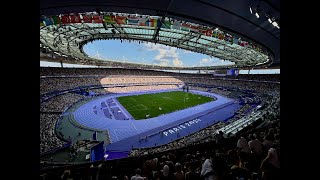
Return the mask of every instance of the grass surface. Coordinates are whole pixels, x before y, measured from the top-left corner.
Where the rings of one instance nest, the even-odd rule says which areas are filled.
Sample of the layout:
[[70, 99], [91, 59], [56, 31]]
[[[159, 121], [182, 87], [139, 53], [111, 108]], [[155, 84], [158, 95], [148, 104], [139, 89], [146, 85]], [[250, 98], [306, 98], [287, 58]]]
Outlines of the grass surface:
[[194, 106], [215, 100], [213, 98], [180, 91], [173, 91], [171, 92], [167, 92], [151, 94], [145, 94], [141, 95], [129, 96], [118, 97], [117, 99], [136, 120], [145, 119], [149, 118], [156, 117], [162, 114], [165, 114], [179, 110]]

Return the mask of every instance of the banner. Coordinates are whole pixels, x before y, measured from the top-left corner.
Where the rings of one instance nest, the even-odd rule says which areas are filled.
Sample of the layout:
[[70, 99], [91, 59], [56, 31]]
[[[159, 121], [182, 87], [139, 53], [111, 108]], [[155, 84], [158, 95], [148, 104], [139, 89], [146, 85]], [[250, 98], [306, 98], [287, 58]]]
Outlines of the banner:
[[85, 23], [92, 23], [92, 17], [89, 15], [82, 15], [82, 22]]
[[104, 22], [107, 24], [116, 24], [115, 16], [107, 15], [108, 16], [104, 16]]
[[54, 25], [59, 24], [61, 24], [61, 20], [60, 17], [56, 16], [52, 16], [52, 20]]
[[81, 23], [80, 15], [71, 15], [70, 18], [70, 22], [73, 23]]
[[139, 22], [139, 19], [136, 17], [128, 17], [127, 20], [127, 24], [130, 25], [134, 25], [138, 26]]
[[189, 29], [190, 31], [195, 32], [199, 32], [199, 30], [200, 26], [190, 25], [192, 24], [186, 24], [186, 25]]
[[127, 20], [128, 19], [124, 16], [117, 16], [116, 15], [115, 20], [117, 24], [121, 24], [125, 25]]
[[45, 27], [46, 26], [53, 25], [52, 19], [48, 17], [47, 16], [44, 20]]
[[213, 35], [213, 31], [210, 29], [205, 29], [201, 28], [203, 29], [199, 28], [199, 32], [204, 35], [211, 37]]
[[93, 16], [92, 17], [92, 23], [103, 23], [103, 16], [95, 15]]
[[149, 20], [148, 18], [139, 18], [138, 25], [141, 26], [148, 26]]
[[61, 15], [61, 20], [62, 24], [66, 24], [70, 23], [70, 19], [68, 15], [63, 15], [62, 17]]

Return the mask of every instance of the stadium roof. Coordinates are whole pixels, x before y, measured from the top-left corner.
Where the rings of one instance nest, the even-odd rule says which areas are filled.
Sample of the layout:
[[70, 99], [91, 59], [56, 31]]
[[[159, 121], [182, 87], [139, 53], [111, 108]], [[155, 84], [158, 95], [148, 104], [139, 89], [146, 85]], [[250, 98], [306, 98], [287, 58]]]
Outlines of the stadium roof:
[[[202, 0], [193, 1], [189, 0], [153, 1], [137, 1], [133, 0], [101, 1], [70, 0], [66, 2], [61, 0], [43, 0], [40, 5], [43, 16], [41, 20], [46, 25], [41, 27], [40, 34], [41, 46], [46, 47], [62, 55], [66, 55], [78, 59], [81, 63], [98, 64], [100, 63], [105, 65], [105, 61], [89, 58], [82, 50], [83, 45], [95, 39], [126, 39], [159, 43], [209, 55], [234, 62], [236, 67], [241, 67], [259, 65], [272, 62], [275, 64], [280, 64], [280, 30], [268, 22], [268, 18], [280, 25], [280, 6], [278, 1], [252, 1], [242, 0], [236, 1], [226, 0], [222, 1], [218, 0], [214, 1]], [[111, 61], [107, 65], [114, 66], [121, 66], [121, 63]], [[119, 23], [119, 17], [126, 17], [125, 23]], [[148, 19], [148, 24], [141, 24], [141, 19]], [[159, 25], [150, 25], [153, 18]], [[81, 13], [80, 20], [82, 21], [77, 21], [78, 13]], [[84, 18], [90, 17], [90, 21], [85, 22]], [[258, 19], [255, 15], [255, 12], [261, 15]], [[68, 23], [64, 18], [68, 13]], [[134, 23], [134, 19], [138, 19], [137, 24]], [[52, 23], [47, 23], [50, 17]], [[93, 19], [100, 15], [100, 19]], [[169, 22], [169, 28], [165, 25]], [[103, 22], [99, 23], [102, 17]], [[58, 17], [58, 21], [53, 17]], [[253, 13], [249, 11], [250, 7]], [[91, 11], [96, 13], [87, 13]], [[222, 34], [222, 38], [218, 35]]]

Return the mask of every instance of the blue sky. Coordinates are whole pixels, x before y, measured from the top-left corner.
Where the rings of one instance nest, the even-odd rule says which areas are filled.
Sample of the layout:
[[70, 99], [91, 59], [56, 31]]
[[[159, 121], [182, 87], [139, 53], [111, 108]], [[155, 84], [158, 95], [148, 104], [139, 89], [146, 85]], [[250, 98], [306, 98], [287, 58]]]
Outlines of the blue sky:
[[189, 67], [198, 66], [206, 66], [229, 65], [234, 63], [227, 61], [222, 60], [215, 58], [211, 58], [207, 55], [192, 52], [172, 47], [159, 44], [149, 43], [144, 42], [140, 44], [137, 42], [122, 42], [122, 44], [120, 40], [99, 40], [86, 44], [84, 47], [84, 51], [91, 57], [102, 59], [106, 59], [123, 62], [128, 62], [150, 64], [168, 66], [185, 66]]

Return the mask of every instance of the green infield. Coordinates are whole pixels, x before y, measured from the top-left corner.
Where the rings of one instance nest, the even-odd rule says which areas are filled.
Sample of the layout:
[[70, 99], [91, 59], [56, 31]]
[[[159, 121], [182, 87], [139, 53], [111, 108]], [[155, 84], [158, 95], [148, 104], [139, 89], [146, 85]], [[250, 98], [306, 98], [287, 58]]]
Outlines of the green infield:
[[215, 99], [205, 96], [179, 91], [174, 91], [170, 92], [167, 92], [151, 94], [136, 95], [132, 96], [128, 96], [118, 97], [117, 99], [122, 105], [133, 117], [133, 118], [137, 120], [150, 118], [159, 116], [159, 115], [168, 113], [194, 106], [212, 101], [216, 100]]

